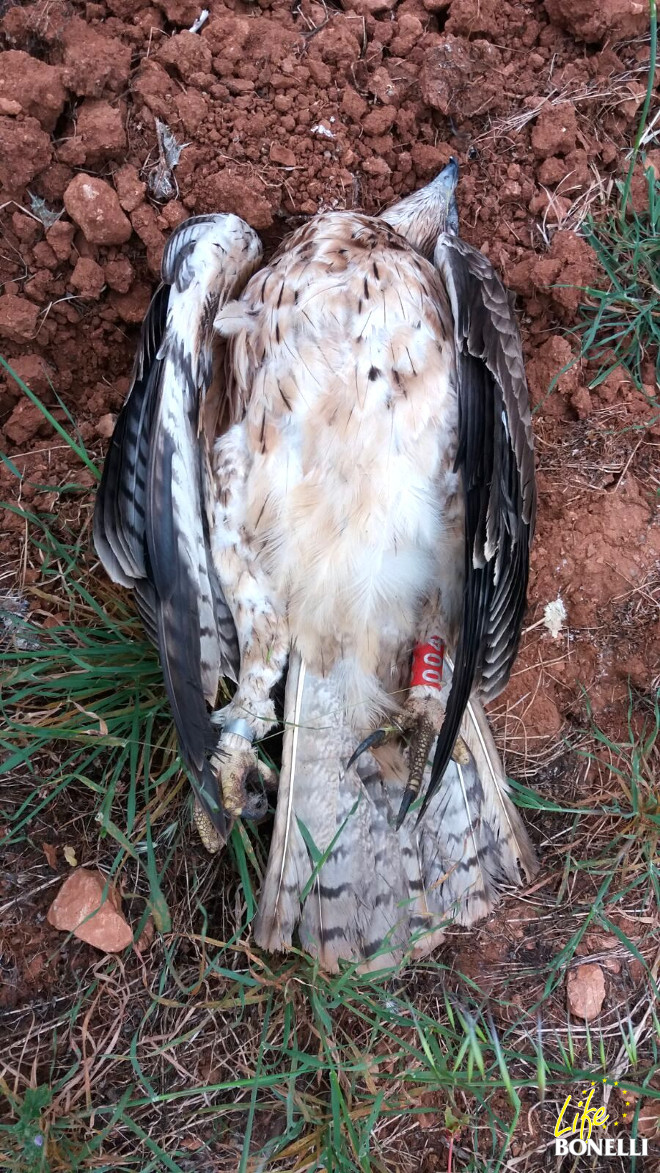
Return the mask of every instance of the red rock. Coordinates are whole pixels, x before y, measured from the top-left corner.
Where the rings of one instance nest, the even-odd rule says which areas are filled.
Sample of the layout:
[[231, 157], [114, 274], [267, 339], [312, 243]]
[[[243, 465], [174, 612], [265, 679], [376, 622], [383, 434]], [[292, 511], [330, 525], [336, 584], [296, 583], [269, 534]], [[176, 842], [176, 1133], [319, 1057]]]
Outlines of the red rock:
[[422, 143], [418, 143], [413, 146], [411, 153], [412, 162], [418, 178], [429, 178], [438, 174], [447, 164], [452, 154], [452, 150], [449, 144], [445, 143], [434, 146]]
[[603, 971], [597, 963], [587, 963], [570, 970], [567, 979], [567, 1001], [570, 1012], [577, 1017], [590, 1022], [598, 1016], [602, 1008], [605, 997], [605, 981]]
[[140, 99], [146, 105], [153, 115], [162, 121], [168, 123], [171, 117], [174, 96], [178, 88], [165, 69], [154, 60], [150, 58], [142, 61], [132, 87], [133, 99]]
[[344, 91], [342, 101], [342, 109], [354, 122], [359, 123], [366, 114], [368, 110], [368, 104], [352, 87], [347, 86]]
[[146, 183], [140, 181], [137, 169], [130, 164], [126, 164], [115, 172], [113, 178], [121, 206], [127, 213], [131, 213], [145, 200]]
[[62, 162], [58, 161], [52, 163], [39, 177], [40, 195], [50, 204], [56, 203], [61, 205], [64, 191], [73, 177], [73, 170]]
[[199, 35], [185, 30], [167, 39], [156, 54], [156, 59], [163, 64], [174, 68], [185, 82], [189, 82], [196, 73], [210, 73], [212, 69], [212, 52], [205, 40]]
[[391, 173], [391, 169], [384, 158], [376, 156], [370, 156], [363, 161], [362, 166], [362, 170], [367, 174], [377, 177], [385, 177]]
[[273, 142], [270, 147], [269, 155], [271, 162], [287, 167], [296, 167], [296, 156], [291, 150], [279, 143]]
[[131, 49], [116, 38], [107, 37], [78, 17], [73, 17], [67, 23], [62, 33], [64, 52], [63, 79], [66, 85], [78, 95], [92, 97], [101, 97], [104, 91], [117, 92], [125, 87], [129, 79], [131, 67]]
[[158, 215], [152, 205], [144, 204], [136, 208], [131, 215], [131, 220], [134, 230], [143, 242], [147, 248], [156, 248], [164, 246], [165, 238], [157, 223]]
[[39, 354], [30, 353], [12, 358], [10, 364], [16, 375], [38, 396], [44, 397], [51, 388], [51, 380], [53, 371]]
[[127, 257], [121, 256], [106, 262], [104, 269], [105, 281], [109, 288], [119, 293], [123, 294], [128, 292], [132, 284], [135, 275], [133, 267]]
[[191, 136], [195, 135], [208, 112], [208, 102], [204, 94], [191, 88], [187, 92], [176, 95], [176, 108], [184, 128], [185, 134]]
[[17, 101], [2, 97], [0, 97], [0, 114], [14, 117], [22, 113], [22, 108]]
[[196, 187], [193, 195], [195, 211], [206, 213], [222, 211], [233, 213], [242, 217], [255, 229], [260, 230], [270, 227], [273, 220], [271, 208], [263, 193], [264, 189], [257, 177], [233, 171], [228, 167], [204, 179]]
[[569, 169], [565, 161], [557, 157], [548, 157], [541, 163], [537, 173], [539, 182], [544, 185], [554, 186], [565, 178]]
[[385, 134], [393, 125], [396, 117], [396, 113], [392, 108], [381, 106], [373, 109], [362, 121], [363, 132], [369, 136], [377, 136]]
[[4, 435], [14, 444], [20, 446], [31, 443], [36, 436], [46, 436], [52, 433], [51, 427], [37, 404], [32, 403], [29, 399], [21, 397], [3, 427]]
[[572, 105], [568, 102], [552, 106], [546, 106], [540, 113], [533, 127], [531, 138], [532, 148], [536, 156], [540, 158], [545, 158], [556, 155], [566, 155], [575, 148], [578, 129], [575, 111]]
[[514, 22], [511, 6], [504, 4], [499, 0], [452, 0], [448, 19], [445, 27], [447, 32], [459, 36], [469, 38], [481, 37], [497, 38], [506, 32], [510, 35], [509, 29]]
[[60, 69], [41, 61], [27, 53], [19, 50], [10, 50], [0, 54], [0, 99], [18, 104], [15, 113], [23, 112], [39, 121], [44, 130], [52, 131], [66, 101], [66, 91], [62, 85]]
[[155, 275], [159, 275], [163, 251], [165, 244], [165, 237], [158, 225], [158, 214], [151, 205], [143, 204], [131, 214], [131, 221], [135, 231], [147, 248], [147, 259], [150, 268]]
[[30, 340], [35, 336], [39, 312], [38, 307], [25, 298], [6, 294], [0, 297], [0, 336], [15, 342]]
[[34, 246], [33, 253], [35, 264], [40, 268], [45, 268], [51, 270], [57, 269], [58, 261], [56, 256], [49, 244], [45, 241], [40, 241]]
[[138, 15], [144, 5], [144, 0], [107, 0], [107, 7], [113, 14], [124, 20], [128, 20]]
[[23, 245], [28, 248], [32, 246], [40, 236], [42, 231], [41, 225], [34, 217], [26, 215], [20, 212], [14, 212], [12, 215], [12, 226], [16, 235]]
[[105, 245], [124, 244], [131, 236], [131, 225], [121, 208], [117, 195], [107, 182], [98, 178], [84, 174], [79, 174], [71, 181], [64, 194], [64, 204], [69, 215], [80, 227], [87, 241], [91, 243]]
[[112, 413], [107, 413], [99, 418], [95, 426], [95, 431], [98, 436], [104, 439], [110, 439], [114, 431], [117, 417]]
[[596, 3], [592, 0], [545, 0], [545, 7], [552, 22], [568, 30], [572, 35], [589, 43], [598, 43], [607, 38], [612, 42], [641, 36], [648, 32], [649, 22], [649, 12], [647, 0], [600, 0]]
[[120, 910], [120, 900], [109, 881], [100, 871], [77, 867], [67, 878], [48, 911], [47, 920], [56, 929], [73, 933], [78, 938], [106, 953], [120, 952], [132, 943], [133, 934]]
[[423, 24], [419, 18], [409, 13], [405, 13], [399, 17], [397, 24], [397, 32], [389, 47], [391, 55], [397, 57], [406, 57], [417, 44], [423, 35]]
[[116, 309], [121, 319], [129, 325], [141, 324], [149, 306], [152, 294], [151, 288], [147, 285], [138, 282], [126, 295], [114, 294], [111, 299], [111, 303]]
[[77, 134], [82, 141], [84, 152], [84, 163], [95, 164], [108, 159], [118, 157], [125, 151], [127, 142], [122, 109], [105, 101], [88, 99], [81, 106], [78, 113], [76, 128]]
[[362, 16], [375, 16], [379, 14], [392, 11], [396, 7], [397, 0], [344, 0], [344, 8]]
[[501, 84], [496, 80], [502, 65], [502, 52], [488, 40], [468, 41], [463, 38], [443, 34], [439, 42], [425, 51], [420, 71], [420, 87], [423, 101], [428, 106], [441, 112], [445, 117], [458, 115], [462, 118], [468, 118], [498, 106], [501, 101]]
[[184, 220], [188, 218], [188, 213], [181, 202], [178, 200], [172, 200], [161, 209], [158, 219], [159, 227], [165, 229], [172, 230], [180, 225]]
[[25, 187], [50, 164], [52, 154], [50, 138], [36, 119], [29, 117], [20, 120], [0, 115], [0, 187], [4, 189], [5, 196], [13, 194], [20, 198]]
[[369, 80], [368, 85], [369, 92], [378, 99], [381, 104], [386, 105], [397, 105], [397, 89], [387, 69], [383, 65], [374, 70]]
[[189, 28], [199, 16], [203, 5], [200, 5], [199, 0], [157, 0], [159, 7], [163, 9], [169, 23]]
[[81, 297], [92, 300], [98, 299], [105, 283], [104, 270], [92, 259], [85, 257], [79, 257], [70, 279], [71, 286], [78, 291]]
[[350, 30], [346, 23], [338, 24], [330, 23], [317, 34], [311, 44], [313, 48], [309, 51], [314, 55], [318, 54], [327, 65], [334, 66], [341, 74], [347, 74], [360, 58], [361, 54], [361, 46], [359, 40]]
[[48, 244], [53, 251], [56, 257], [60, 262], [68, 260], [70, 256], [75, 229], [72, 223], [60, 219], [46, 232], [46, 239]]
[[561, 230], [555, 233], [549, 252], [551, 258], [560, 262], [560, 268], [555, 286], [552, 290], [552, 298], [555, 306], [572, 315], [576, 312], [583, 299], [582, 287], [593, 285], [598, 281], [599, 269], [594, 252], [584, 239], [576, 233], [568, 230]]

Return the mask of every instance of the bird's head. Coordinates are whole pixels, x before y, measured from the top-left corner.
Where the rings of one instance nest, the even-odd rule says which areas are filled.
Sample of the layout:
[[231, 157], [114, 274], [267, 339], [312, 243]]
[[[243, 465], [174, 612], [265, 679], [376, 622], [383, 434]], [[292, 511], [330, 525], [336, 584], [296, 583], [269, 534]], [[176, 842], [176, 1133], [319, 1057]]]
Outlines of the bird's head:
[[459, 172], [457, 160], [452, 157], [447, 165], [432, 182], [399, 202], [383, 213], [380, 218], [389, 224], [416, 249], [428, 258], [432, 257], [438, 236], [444, 232], [458, 235], [458, 212], [455, 195]]

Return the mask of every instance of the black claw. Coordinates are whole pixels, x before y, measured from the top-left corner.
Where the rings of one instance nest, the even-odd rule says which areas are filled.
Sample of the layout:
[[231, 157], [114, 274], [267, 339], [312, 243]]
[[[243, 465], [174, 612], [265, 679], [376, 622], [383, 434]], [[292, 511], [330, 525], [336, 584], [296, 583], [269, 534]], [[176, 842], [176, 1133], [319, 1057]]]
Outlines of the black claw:
[[364, 739], [358, 746], [347, 763], [346, 770], [350, 769], [364, 752], [383, 745], [390, 735], [389, 731], [383, 728], [378, 728]]
[[395, 824], [395, 829], [398, 831], [401, 827], [404, 820], [413, 801], [417, 795], [417, 790], [408, 784], [404, 793]]

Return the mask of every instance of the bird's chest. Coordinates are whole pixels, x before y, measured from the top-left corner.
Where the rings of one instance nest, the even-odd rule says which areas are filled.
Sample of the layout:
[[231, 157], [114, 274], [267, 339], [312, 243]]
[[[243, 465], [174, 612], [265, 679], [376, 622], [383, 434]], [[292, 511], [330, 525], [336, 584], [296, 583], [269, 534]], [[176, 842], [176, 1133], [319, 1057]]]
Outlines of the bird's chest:
[[292, 409], [288, 413], [252, 419], [253, 464], [248, 486], [248, 516], [268, 572], [286, 599], [293, 628], [328, 639], [328, 632], [345, 652], [358, 628], [368, 633], [396, 626], [403, 632], [410, 628], [418, 603], [431, 589], [446, 525], [447, 503], [455, 497], [457, 486], [453, 467], [456, 450], [457, 412], [451, 350], [430, 333], [406, 327], [388, 337], [377, 335], [349, 353], [342, 345], [317, 347], [300, 343], [298, 364], [279, 370], [276, 382]]

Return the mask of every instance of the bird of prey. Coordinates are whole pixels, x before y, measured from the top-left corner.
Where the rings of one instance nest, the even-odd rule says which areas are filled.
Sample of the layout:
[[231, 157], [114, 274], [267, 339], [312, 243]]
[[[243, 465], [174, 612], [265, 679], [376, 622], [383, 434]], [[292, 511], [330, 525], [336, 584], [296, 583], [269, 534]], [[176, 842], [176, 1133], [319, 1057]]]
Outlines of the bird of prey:
[[[372, 970], [433, 949], [450, 921], [468, 925], [489, 912], [503, 884], [532, 876], [536, 864], [481, 705], [504, 688], [517, 650], [525, 601], [535, 509], [533, 441], [520, 339], [507, 294], [487, 258], [459, 238], [455, 192], [458, 170], [454, 159], [433, 182], [376, 217], [346, 211], [320, 213], [289, 236], [265, 265], [258, 235], [236, 215], [193, 216], [174, 232], [163, 255], [162, 280], [144, 322], [130, 393], [116, 425], [96, 504], [94, 535], [97, 552], [111, 579], [133, 588], [147, 630], [157, 645], [182, 755], [194, 786], [198, 827], [208, 847], [224, 843], [234, 819], [264, 813], [264, 785], [273, 781], [254, 748], [280, 723], [284, 731], [272, 842], [253, 934], [258, 946], [286, 950], [294, 937], [330, 971], [344, 958]], [[236, 684], [231, 702], [215, 710], [220, 677]]]

